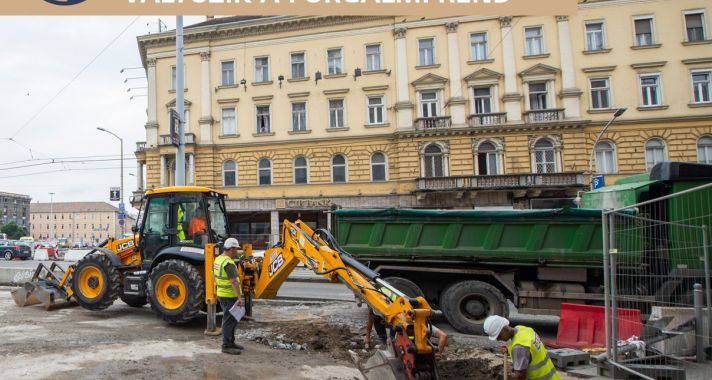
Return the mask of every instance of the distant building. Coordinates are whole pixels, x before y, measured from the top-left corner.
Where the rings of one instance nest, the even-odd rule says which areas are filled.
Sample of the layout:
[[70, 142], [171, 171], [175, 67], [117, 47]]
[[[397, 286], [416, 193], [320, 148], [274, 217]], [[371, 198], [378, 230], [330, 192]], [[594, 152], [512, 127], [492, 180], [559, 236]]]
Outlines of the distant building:
[[0, 192], [0, 225], [5, 225], [14, 221], [19, 226], [27, 228], [29, 223], [28, 221], [31, 197], [27, 195], [2, 192]]
[[[98, 243], [110, 237], [121, 237], [121, 227], [119, 223], [119, 209], [105, 202], [68, 202], [66, 203], [31, 203], [30, 210], [31, 236], [36, 240], [53, 240], [66, 239], [70, 243]], [[130, 231], [135, 220], [127, 217], [125, 221], [126, 231]]]

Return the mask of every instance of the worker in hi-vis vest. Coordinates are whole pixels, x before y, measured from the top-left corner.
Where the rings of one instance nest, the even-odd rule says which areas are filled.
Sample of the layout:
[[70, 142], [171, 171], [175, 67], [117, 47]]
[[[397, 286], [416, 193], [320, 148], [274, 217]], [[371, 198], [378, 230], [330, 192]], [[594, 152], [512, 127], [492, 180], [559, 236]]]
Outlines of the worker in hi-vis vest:
[[222, 324], [222, 352], [228, 354], [239, 355], [244, 347], [235, 343], [234, 331], [237, 324], [237, 320], [229, 311], [236, 303], [240, 306], [244, 305], [241, 296], [243, 295], [239, 282], [237, 266], [233, 260], [236, 257], [239, 246], [237, 239], [233, 238], [228, 238], [224, 243], [224, 252], [214, 260], [213, 271], [217, 289], [217, 297], [223, 311]]
[[502, 347], [502, 353], [509, 354], [512, 358], [515, 380], [559, 380], [560, 378], [547, 352], [546, 348], [538, 335], [533, 329], [525, 326], [510, 327], [508, 319], [495, 315], [487, 318], [484, 323], [484, 331], [488, 335], [490, 340], [497, 340], [509, 343]]

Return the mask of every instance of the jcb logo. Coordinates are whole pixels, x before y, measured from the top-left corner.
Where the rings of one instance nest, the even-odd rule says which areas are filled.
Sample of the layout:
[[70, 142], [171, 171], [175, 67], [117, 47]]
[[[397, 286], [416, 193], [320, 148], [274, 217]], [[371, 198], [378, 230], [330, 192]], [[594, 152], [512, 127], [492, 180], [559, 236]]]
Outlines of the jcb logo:
[[284, 259], [282, 254], [280, 254], [276, 257], [272, 259], [269, 270], [269, 276], [272, 277], [281, 267], [284, 263]]
[[130, 241], [128, 241], [119, 245], [118, 247], [118, 251], [123, 251], [130, 248], [134, 247], [134, 243], [131, 239]]

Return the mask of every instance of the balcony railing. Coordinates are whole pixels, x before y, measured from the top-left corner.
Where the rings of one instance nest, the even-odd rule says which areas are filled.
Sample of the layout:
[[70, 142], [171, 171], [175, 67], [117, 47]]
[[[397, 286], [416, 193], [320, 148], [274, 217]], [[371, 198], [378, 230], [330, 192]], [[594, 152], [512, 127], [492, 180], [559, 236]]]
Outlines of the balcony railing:
[[451, 127], [451, 117], [448, 116], [444, 117], [438, 117], [420, 118], [416, 119], [416, 130], [426, 130], [447, 129]]
[[[171, 137], [170, 135], [161, 135], [160, 138], [160, 145], [163, 146], [170, 145], [172, 144]], [[193, 133], [185, 133], [185, 143], [188, 144], [195, 144], [195, 134]]]
[[584, 186], [584, 174], [581, 172], [569, 172], [571, 173], [525, 174], [497, 175], [487, 176], [449, 177], [425, 178], [416, 179], [417, 191], [424, 191], [488, 190], [557, 187]]
[[146, 142], [137, 142], [136, 145], [136, 152], [141, 152], [145, 151], [146, 147]]
[[469, 123], [470, 127], [479, 127], [486, 126], [501, 125], [506, 123], [506, 111], [501, 113], [494, 113], [476, 114], [469, 116]]
[[525, 119], [527, 123], [540, 123], [545, 122], [560, 121], [564, 120], [564, 109], [547, 109], [543, 110], [532, 110], [524, 112]]

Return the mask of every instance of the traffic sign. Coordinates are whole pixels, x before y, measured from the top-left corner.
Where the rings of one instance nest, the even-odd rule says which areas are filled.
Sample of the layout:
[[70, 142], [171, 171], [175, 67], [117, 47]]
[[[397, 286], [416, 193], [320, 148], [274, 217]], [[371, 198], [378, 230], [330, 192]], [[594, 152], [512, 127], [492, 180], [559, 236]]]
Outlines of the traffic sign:
[[123, 226], [125, 222], [124, 219], [119, 219], [119, 222], [118, 222], [120, 226]]
[[120, 201], [121, 197], [120, 192], [120, 187], [111, 187], [110, 190], [110, 201]]
[[603, 175], [600, 175], [592, 177], [592, 189], [595, 190], [601, 188], [605, 186], [605, 179]]
[[122, 213], [126, 212], [125, 211], [125, 204], [122, 202], [120, 202], [119, 205], [119, 211]]

